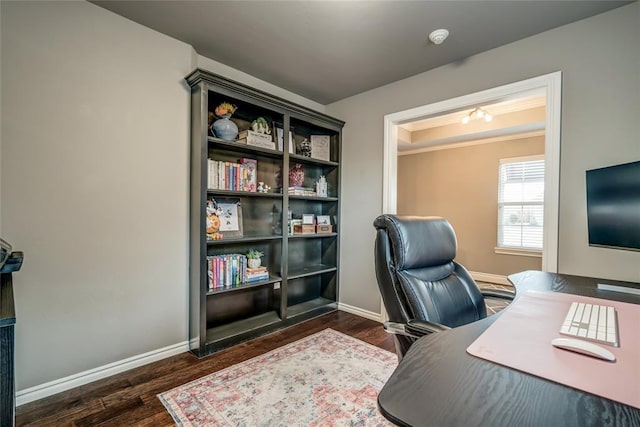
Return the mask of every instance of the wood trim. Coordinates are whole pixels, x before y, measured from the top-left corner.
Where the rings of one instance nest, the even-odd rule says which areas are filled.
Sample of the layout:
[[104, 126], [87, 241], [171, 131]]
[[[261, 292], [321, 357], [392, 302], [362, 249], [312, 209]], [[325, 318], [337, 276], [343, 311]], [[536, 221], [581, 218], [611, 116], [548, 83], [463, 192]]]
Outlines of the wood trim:
[[91, 382], [109, 377], [113, 375], [157, 361], [182, 353], [189, 351], [189, 343], [186, 341], [128, 358], [52, 381], [22, 390], [17, 391], [16, 396], [16, 404], [18, 406], [74, 388]]
[[293, 113], [304, 115], [306, 119], [312, 118], [323, 122], [323, 126], [327, 127], [329, 123], [334, 126], [334, 130], [340, 130], [346, 122], [316, 111], [260, 90], [251, 87], [200, 68], [197, 68], [184, 79], [192, 88], [197, 86], [200, 82], [204, 82], [214, 85], [218, 88], [224, 88], [230, 90], [247, 94], [253, 98], [253, 101], [258, 100], [263, 103], [281, 109], [285, 109]]
[[342, 303], [338, 303], [338, 310], [343, 311], [363, 317], [372, 320], [383, 323], [383, 319], [381, 314], [359, 308], [357, 307]]

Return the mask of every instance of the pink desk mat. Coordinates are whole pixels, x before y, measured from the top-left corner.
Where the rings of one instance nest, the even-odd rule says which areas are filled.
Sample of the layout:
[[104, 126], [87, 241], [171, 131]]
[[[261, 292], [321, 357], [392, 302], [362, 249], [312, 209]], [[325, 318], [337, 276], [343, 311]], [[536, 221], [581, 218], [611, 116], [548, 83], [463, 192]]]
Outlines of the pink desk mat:
[[[469, 354], [521, 371], [609, 399], [635, 407], [640, 409], [640, 305], [553, 292], [527, 291], [516, 299], [490, 327], [466, 349]], [[620, 348], [598, 343], [616, 356], [616, 362], [610, 362], [556, 348], [551, 345], [552, 338], [563, 337], [558, 332], [572, 301], [612, 306], [617, 310]]]

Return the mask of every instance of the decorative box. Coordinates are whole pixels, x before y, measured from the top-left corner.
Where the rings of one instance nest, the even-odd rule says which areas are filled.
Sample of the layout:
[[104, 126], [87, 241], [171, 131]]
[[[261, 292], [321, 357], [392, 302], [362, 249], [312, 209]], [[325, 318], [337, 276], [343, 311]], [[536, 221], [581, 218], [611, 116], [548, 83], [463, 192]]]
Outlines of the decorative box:
[[322, 224], [316, 226], [316, 233], [319, 234], [327, 234], [332, 233], [332, 225], [328, 225]]
[[294, 234], [315, 234], [315, 226], [313, 225], [299, 224], [295, 224], [294, 227], [294, 231], [293, 229]]

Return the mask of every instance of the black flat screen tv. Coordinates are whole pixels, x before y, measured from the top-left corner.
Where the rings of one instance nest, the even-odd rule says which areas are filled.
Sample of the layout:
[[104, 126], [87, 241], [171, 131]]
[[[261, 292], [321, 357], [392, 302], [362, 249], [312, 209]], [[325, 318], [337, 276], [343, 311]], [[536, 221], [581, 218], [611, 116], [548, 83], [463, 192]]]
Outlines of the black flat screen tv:
[[640, 161], [633, 162], [586, 171], [586, 183], [588, 234], [589, 246], [595, 246], [640, 251]]

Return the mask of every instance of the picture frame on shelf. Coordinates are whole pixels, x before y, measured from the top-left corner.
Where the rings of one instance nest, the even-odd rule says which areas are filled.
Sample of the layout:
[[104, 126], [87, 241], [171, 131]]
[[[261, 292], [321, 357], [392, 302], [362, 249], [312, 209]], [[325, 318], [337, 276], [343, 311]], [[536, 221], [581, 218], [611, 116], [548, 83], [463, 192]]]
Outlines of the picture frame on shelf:
[[330, 161], [330, 141], [331, 137], [328, 135], [310, 135], [311, 157], [319, 160]]
[[317, 218], [317, 225], [331, 225], [330, 215], [318, 215]]
[[215, 202], [220, 212], [219, 216], [220, 218], [220, 223], [219, 232], [225, 237], [243, 237], [243, 226], [242, 207], [239, 198], [228, 198], [226, 199], [216, 199]]
[[313, 225], [314, 223], [314, 215], [312, 214], [303, 214], [302, 217], [302, 224], [305, 225]]

